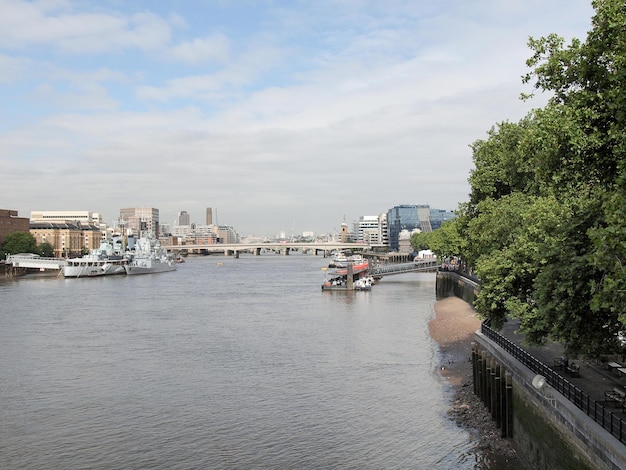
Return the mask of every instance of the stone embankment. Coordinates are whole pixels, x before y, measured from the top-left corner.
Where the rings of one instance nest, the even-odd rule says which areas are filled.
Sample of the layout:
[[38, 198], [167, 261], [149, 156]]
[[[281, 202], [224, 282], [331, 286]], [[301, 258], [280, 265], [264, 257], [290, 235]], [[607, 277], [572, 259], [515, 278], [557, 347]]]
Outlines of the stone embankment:
[[500, 431], [493, 421], [491, 415], [482, 402], [473, 392], [471, 354], [471, 345], [475, 331], [480, 327], [480, 322], [471, 306], [459, 298], [449, 297], [437, 302], [435, 306], [435, 314], [429, 324], [430, 335], [439, 345], [441, 362], [440, 367], [442, 375], [454, 389], [454, 400], [448, 414], [459, 426], [469, 430], [476, 440], [476, 447], [481, 450], [487, 467], [512, 468], [522, 468], [510, 441], [500, 437]]

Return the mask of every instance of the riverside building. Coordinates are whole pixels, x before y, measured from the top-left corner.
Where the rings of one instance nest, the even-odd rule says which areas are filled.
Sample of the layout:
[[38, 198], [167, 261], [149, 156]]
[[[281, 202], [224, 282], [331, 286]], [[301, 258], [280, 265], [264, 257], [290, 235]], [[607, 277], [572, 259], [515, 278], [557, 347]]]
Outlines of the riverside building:
[[384, 246], [388, 245], [388, 231], [386, 214], [383, 213], [377, 216], [362, 216], [354, 224], [353, 229], [357, 243], [365, 243], [374, 246]]
[[86, 211], [31, 211], [30, 218], [30, 223], [43, 223], [47, 222], [52, 223], [79, 223], [83, 225], [97, 225], [99, 226], [103, 224], [102, 215], [96, 212]]
[[389, 232], [389, 246], [392, 251], [400, 251], [400, 235], [404, 230], [411, 234], [416, 231], [425, 232], [429, 232], [441, 227], [442, 223], [455, 217], [454, 212], [436, 209], [431, 209], [429, 205], [397, 205], [387, 211], [387, 221]]

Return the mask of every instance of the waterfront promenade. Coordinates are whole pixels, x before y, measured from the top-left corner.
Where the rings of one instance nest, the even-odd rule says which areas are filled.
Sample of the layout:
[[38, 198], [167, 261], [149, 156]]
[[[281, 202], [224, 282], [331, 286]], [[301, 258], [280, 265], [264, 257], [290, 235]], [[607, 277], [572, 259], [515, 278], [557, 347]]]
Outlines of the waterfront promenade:
[[[620, 377], [616, 369], [609, 369], [608, 364], [612, 362], [621, 363], [621, 355], [608, 356], [599, 361], [582, 358], [570, 358], [570, 363], [574, 362], [580, 366], [579, 374], [573, 375], [554, 365], [554, 359], [563, 356], [564, 349], [559, 343], [549, 342], [542, 346], [528, 346], [519, 332], [519, 320], [509, 320], [497, 334], [514, 348], [523, 350], [522, 356], [515, 352], [511, 359], [529, 356], [542, 364], [540, 373], [554, 381], [556, 389], [549, 385], [544, 386], [543, 393], [545, 397], [560, 397], [557, 408], [572, 418], [576, 414], [574, 427], [583, 433], [574, 432], [579, 436], [587, 436], [591, 443], [594, 439], [605, 452], [601, 458], [605, 463], [596, 468], [626, 468], [622, 465], [626, 460], [626, 450], [624, 428], [619, 426], [619, 420], [626, 420], [626, 415], [618, 404], [606, 400], [605, 393], [616, 388], [623, 389], [626, 385], [626, 377]], [[429, 327], [432, 336], [440, 346], [441, 373], [455, 389], [455, 399], [448, 414], [461, 426], [477, 429], [481, 448], [494, 454], [494, 459], [505, 462], [504, 466], [497, 468], [507, 468], [516, 459], [511, 440], [501, 438], [496, 422], [482, 401], [472, 390], [472, 364], [469, 360], [471, 345], [482, 328], [482, 324], [470, 304], [457, 297], [447, 297], [439, 300], [435, 306], [435, 315]], [[520, 449], [524, 454], [529, 450], [523, 438], [515, 445], [521, 445]], [[529, 387], [532, 374], [520, 380], [528, 380], [527, 384], [518, 383], [522, 388]], [[557, 393], [563, 385], [568, 398]], [[515, 465], [509, 468], [526, 468]], [[558, 466], [550, 468], [575, 468]], [[520, 434], [527, 435], [527, 429]]]
[[560, 344], [553, 341], [541, 346], [529, 346], [525, 344], [523, 335], [518, 332], [519, 326], [519, 320], [514, 319], [505, 323], [500, 334], [523, 349], [562, 376], [589, 396], [592, 400], [601, 403], [622, 419], [626, 419], [626, 412], [615, 403], [606, 402], [605, 392], [616, 388], [626, 390], [626, 375], [608, 367], [608, 363], [617, 363], [625, 365], [620, 354], [605, 357], [603, 361], [585, 358], [568, 358], [570, 364], [574, 362], [580, 366], [579, 374], [574, 375], [554, 365], [554, 360], [563, 356], [565, 348]]

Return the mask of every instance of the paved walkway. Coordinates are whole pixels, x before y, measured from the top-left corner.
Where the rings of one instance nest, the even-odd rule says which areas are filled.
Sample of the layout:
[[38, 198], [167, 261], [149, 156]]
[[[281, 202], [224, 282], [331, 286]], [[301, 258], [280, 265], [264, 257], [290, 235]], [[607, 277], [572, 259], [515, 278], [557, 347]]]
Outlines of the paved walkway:
[[553, 367], [554, 359], [563, 356], [564, 350], [560, 344], [552, 342], [540, 347], [531, 347], [523, 344], [524, 336], [515, 332], [519, 327], [519, 320], [513, 320], [506, 323], [499, 333], [525, 350], [561, 375], [594, 400], [602, 403], [622, 418], [626, 418], [626, 413], [606, 400], [604, 393], [617, 387], [626, 391], [626, 375], [619, 374], [618, 370], [609, 370], [608, 363], [614, 362], [626, 366], [626, 362], [621, 361], [621, 355], [609, 356], [607, 362], [602, 363], [584, 359], [570, 359], [570, 363], [575, 362], [580, 365], [580, 377], [573, 376], [566, 372]]

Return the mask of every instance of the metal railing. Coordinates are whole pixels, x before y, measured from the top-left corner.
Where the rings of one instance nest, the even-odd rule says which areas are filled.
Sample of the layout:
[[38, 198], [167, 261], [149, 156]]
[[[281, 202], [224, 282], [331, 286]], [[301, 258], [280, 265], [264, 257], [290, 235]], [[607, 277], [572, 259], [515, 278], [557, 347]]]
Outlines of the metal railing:
[[433, 271], [437, 269], [439, 265], [436, 259], [430, 259], [426, 260], [419, 260], [407, 263], [397, 263], [375, 266], [370, 268], [370, 274], [373, 276], [378, 276], [399, 274], [411, 272], [429, 271]]
[[503, 349], [509, 354], [536, 374], [544, 376], [549, 385], [564, 396], [571, 402], [620, 441], [621, 443], [626, 444], [626, 421], [599, 402], [592, 399], [585, 393], [551, 368], [518, 346], [489, 327], [484, 321], [481, 325], [481, 333]]

